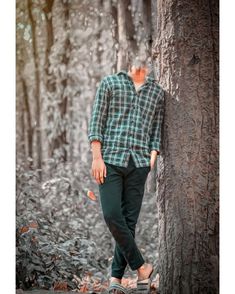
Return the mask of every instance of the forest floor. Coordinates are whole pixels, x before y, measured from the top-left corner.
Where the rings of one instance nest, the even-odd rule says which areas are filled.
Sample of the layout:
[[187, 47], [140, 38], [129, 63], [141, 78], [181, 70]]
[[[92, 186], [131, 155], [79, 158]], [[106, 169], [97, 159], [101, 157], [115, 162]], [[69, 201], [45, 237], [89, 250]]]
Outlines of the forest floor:
[[[84, 294], [84, 292], [79, 292], [71, 291], [67, 292], [61, 291], [54, 291], [42, 290], [38, 290], [24, 291], [20, 289], [19, 293], [17, 290], [16, 294], [56, 294], [54, 293], [63, 294]], [[134, 289], [129, 289], [128, 293], [131, 294], [135, 294], [137, 289], [136, 288]], [[151, 294], [160, 294], [156, 289], [152, 289], [151, 292]], [[107, 292], [108, 291], [105, 291], [101, 292], [98, 293], [102, 294], [106, 294]], [[87, 293], [94, 294], [95, 294], [95, 292], [89, 292]]]
[[[82, 293], [93, 294], [104, 293], [107, 289], [111, 271], [115, 243], [105, 223], [102, 212], [97, 184], [92, 181], [87, 173], [89, 167], [83, 168], [75, 179], [68, 178], [68, 168], [58, 166], [58, 172], [53, 175], [55, 177], [41, 183], [35, 174], [21, 169], [17, 172], [17, 189], [16, 240], [16, 266], [17, 288], [26, 289], [15, 293], [49, 294], [54, 292], [63, 293]], [[141, 252], [148, 263], [152, 263], [156, 271], [155, 277], [153, 277], [152, 286], [153, 294], [159, 286], [158, 269], [158, 241], [156, 194], [152, 191], [146, 191], [136, 229], [135, 239]], [[127, 265], [122, 283], [130, 293], [135, 293], [137, 276]]]

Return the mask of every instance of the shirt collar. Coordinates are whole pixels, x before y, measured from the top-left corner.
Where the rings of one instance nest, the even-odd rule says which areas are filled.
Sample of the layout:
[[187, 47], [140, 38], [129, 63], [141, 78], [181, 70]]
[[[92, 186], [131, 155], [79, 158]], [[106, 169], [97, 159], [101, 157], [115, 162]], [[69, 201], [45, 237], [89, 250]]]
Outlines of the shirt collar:
[[[153, 71], [150, 71], [146, 76], [146, 81], [152, 82], [156, 81], [153, 76]], [[129, 77], [128, 72], [125, 70], [119, 70], [121, 71], [117, 72], [117, 75], [123, 74]]]

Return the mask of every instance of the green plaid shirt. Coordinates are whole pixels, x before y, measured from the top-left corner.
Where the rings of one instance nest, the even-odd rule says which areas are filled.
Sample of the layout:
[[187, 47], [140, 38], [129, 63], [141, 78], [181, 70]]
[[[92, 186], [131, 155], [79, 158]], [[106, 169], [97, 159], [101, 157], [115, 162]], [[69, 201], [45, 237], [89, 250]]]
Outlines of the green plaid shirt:
[[161, 129], [164, 112], [164, 91], [154, 79], [149, 74], [146, 78], [146, 82], [136, 91], [133, 81], [126, 71], [122, 70], [115, 74], [111, 74], [104, 77], [101, 81], [97, 90], [93, 106], [91, 118], [88, 129], [88, 139], [90, 143], [94, 140], [101, 141], [101, 151], [104, 162], [127, 168], [130, 154], [132, 154], [136, 167], [143, 167], [150, 166], [150, 156], [151, 150], [157, 150], [159, 154], [161, 139]]

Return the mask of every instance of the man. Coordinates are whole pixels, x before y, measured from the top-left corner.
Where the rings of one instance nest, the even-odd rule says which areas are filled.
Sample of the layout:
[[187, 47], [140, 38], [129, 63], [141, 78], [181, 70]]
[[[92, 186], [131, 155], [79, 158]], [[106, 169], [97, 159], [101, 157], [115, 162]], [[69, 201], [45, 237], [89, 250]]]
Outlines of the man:
[[145, 262], [135, 242], [135, 229], [142, 203], [145, 183], [149, 172], [153, 169], [157, 156], [160, 152], [161, 130], [164, 112], [164, 91], [150, 75], [150, 68], [146, 60], [142, 60], [138, 57], [129, 64], [128, 72], [122, 70], [115, 74], [105, 76], [101, 81], [96, 94], [89, 126], [88, 137], [91, 146], [93, 157], [91, 172], [93, 177], [99, 185], [100, 198], [104, 219], [116, 242], [115, 247], [109, 291], [125, 293], [125, 289], [121, 284], [121, 280], [128, 262], [131, 270], [137, 270], [138, 278], [136, 287], [146, 280], [149, 288], [150, 286], [149, 279], [153, 271], [153, 265]]

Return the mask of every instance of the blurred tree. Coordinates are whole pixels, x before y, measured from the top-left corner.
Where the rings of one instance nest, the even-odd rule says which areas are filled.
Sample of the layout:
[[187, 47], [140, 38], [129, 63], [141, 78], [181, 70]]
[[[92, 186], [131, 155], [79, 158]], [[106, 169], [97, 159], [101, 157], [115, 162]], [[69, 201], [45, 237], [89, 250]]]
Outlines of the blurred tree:
[[117, 67], [117, 71], [123, 70], [127, 70], [126, 69], [128, 65], [128, 54], [127, 56], [128, 51], [131, 52], [135, 53], [137, 48], [136, 37], [136, 33], [133, 22], [133, 18], [131, 12], [131, 1], [129, 0], [121, 0], [117, 2], [117, 11], [118, 33], [118, 39], [119, 47], [118, 54]]
[[32, 50], [34, 71], [35, 79], [34, 87], [35, 107], [35, 113], [36, 135], [36, 159], [37, 157], [36, 166], [37, 170], [38, 168], [39, 174], [40, 179], [41, 177], [41, 162], [42, 158], [41, 143], [41, 111], [40, 90], [40, 84], [39, 63], [40, 59], [39, 61], [38, 51], [39, 49], [37, 41], [36, 32], [36, 21], [35, 17], [33, 13], [33, 4], [32, 0], [28, 0], [27, 3], [28, 8], [29, 26], [31, 27], [32, 41]]
[[[68, 98], [67, 89], [69, 81], [68, 72], [68, 67], [70, 59], [71, 46], [70, 37], [70, 25], [69, 27], [70, 19], [70, 6], [68, 1], [63, 1], [61, 7], [61, 13], [63, 13], [63, 16], [61, 20], [63, 20], [63, 29], [65, 33], [66, 31], [63, 41], [63, 51], [60, 52], [60, 84], [54, 85], [53, 87], [56, 93], [55, 99], [58, 101], [56, 107], [57, 115], [56, 119], [59, 118], [57, 122], [57, 132], [52, 136], [50, 141], [48, 150], [49, 154], [49, 158], [53, 158], [55, 151], [60, 149], [61, 153], [60, 154], [60, 159], [65, 162], [67, 161], [67, 150], [66, 145], [68, 144], [67, 137], [66, 119], [68, 102]], [[56, 123], [53, 121], [55, 113], [53, 111], [48, 117], [48, 123], [52, 122]], [[56, 81], [55, 75], [52, 80]], [[58, 92], [56, 86], [60, 87]]]
[[[114, 25], [108, 11], [105, 11], [106, 7], [98, 1], [93, 7], [86, 1], [38, 1], [25, 0], [16, 2], [17, 27], [17, 162], [23, 164], [29, 161], [28, 168], [38, 168], [39, 174], [42, 167], [42, 175], [44, 179], [53, 174], [53, 170], [59, 162], [71, 161], [72, 167], [79, 154], [85, 163], [90, 153], [87, 140], [87, 125], [91, 104], [86, 102], [88, 98], [91, 102], [94, 97], [96, 84], [104, 74], [108, 74], [115, 62], [112, 52], [108, 48], [113, 46], [111, 31]], [[75, 147], [82, 143], [82, 150]], [[81, 165], [80, 157], [76, 164]], [[107, 12], [107, 18], [101, 17]]]

